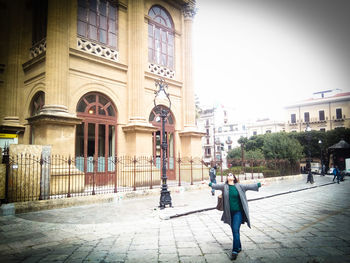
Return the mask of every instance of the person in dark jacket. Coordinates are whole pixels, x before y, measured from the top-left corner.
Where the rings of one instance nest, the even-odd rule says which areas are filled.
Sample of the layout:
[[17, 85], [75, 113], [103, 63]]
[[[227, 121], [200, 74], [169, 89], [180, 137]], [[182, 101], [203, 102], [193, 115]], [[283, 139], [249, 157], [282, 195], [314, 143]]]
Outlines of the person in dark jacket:
[[313, 176], [311, 171], [309, 171], [307, 177], [307, 182], [306, 183], [310, 182], [312, 185], [314, 182]]
[[[209, 171], [210, 182], [216, 184], [216, 169], [217, 169], [216, 165], [215, 165], [211, 167]], [[212, 189], [211, 192], [214, 197], [215, 194], [215, 189]]]
[[239, 182], [235, 175], [229, 173], [227, 177], [227, 181], [223, 184], [214, 184], [210, 182], [209, 186], [213, 189], [222, 191], [223, 200], [224, 204], [224, 208], [221, 220], [225, 223], [229, 224], [232, 230], [233, 238], [232, 259], [235, 260], [238, 254], [242, 249], [240, 238], [240, 226], [246, 222], [250, 229], [250, 223], [248, 203], [245, 192], [248, 190], [258, 191], [261, 186], [261, 183], [247, 184], [239, 184]]
[[340, 172], [337, 165], [336, 165], [333, 170], [333, 175], [334, 175], [333, 179], [333, 183], [335, 179], [337, 179], [337, 183], [339, 184], [340, 178]]

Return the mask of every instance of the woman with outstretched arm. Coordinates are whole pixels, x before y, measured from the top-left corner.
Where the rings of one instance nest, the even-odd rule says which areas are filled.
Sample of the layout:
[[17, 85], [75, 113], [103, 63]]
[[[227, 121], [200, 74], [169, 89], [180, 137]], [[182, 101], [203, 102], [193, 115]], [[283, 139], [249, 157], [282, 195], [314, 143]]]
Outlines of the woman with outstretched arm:
[[223, 222], [229, 224], [232, 230], [233, 238], [232, 259], [235, 260], [238, 254], [242, 249], [240, 238], [240, 226], [246, 222], [250, 229], [250, 223], [248, 203], [245, 192], [248, 190], [258, 191], [262, 185], [261, 183], [247, 184], [240, 184], [236, 176], [231, 173], [229, 173], [227, 177], [227, 181], [223, 184], [214, 184], [210, 182], [209, 186], [213, 189], [222, 191], [223, 203], [223, 213], [221, 219]]

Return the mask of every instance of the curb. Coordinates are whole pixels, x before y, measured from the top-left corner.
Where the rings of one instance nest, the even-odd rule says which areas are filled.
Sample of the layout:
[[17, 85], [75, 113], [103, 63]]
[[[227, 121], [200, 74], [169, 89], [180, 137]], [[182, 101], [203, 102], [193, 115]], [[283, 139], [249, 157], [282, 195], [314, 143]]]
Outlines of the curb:
[[[128, 199], [143, 198], [143, 197], [159, 195], [161, 188], [157, 188], [155, 189], [150, 189], [127, 192], [123, 192], [95, 195], [82, 196], [58, 199], [40, 200], [21, 202], [17, 202], [6, 204], [2, 204], [0, 207], [0, 216], [5, 216], [38, 211], [65, 208], [75, 206], [80, 206], [101, 203], [116, 202]], [[174, 193], [181, 193], [187, 191], [194, 191], [208, 188], [208, 186], [204, 184], [193, 184], [195, 185], [175, 186], [169, 186], [169, 190]], [[301, 174], [297, 175], [275, 177], [256, 179], [242, 180], [242, 182], [249, 183], [255, 182], [261, 180], [267, 181], [269, 182], [283, 180], [294, 180], [302, 178]]]

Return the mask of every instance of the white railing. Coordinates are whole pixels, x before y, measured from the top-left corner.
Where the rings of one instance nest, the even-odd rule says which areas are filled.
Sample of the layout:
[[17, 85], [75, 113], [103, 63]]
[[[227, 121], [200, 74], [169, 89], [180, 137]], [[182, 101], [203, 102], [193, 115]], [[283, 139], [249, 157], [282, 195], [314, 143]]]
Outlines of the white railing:
[[46, 38], [43, 39], [34, 45], [30, 48], [30, 57], [31, 59], [36, 57], [45, 52], [46, 52]]
[[79, 37], [77, 39], [77, 47], [78, 49], [91, 54], [104, 58], [117, 62], [119, 57], [119, 55], [117, 51], [110, 48]]
[[152, 73], [156, 74], [160, 76], [165, 77], [172, 79], [176, 78], [175, 77], [175, 71], [172, 70], [166, 67], [158, 65], [154, 63], [149, 63], [148, 66], [149, 71]]

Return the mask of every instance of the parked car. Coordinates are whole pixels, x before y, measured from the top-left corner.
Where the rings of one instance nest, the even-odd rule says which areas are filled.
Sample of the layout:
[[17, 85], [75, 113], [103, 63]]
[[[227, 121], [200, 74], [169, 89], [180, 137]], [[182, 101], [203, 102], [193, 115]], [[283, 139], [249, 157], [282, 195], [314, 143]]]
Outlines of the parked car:
[[321, 174], [321, 164], [316, 162], [312, 162], [310, 163], [311, 167], [311, 172], [315, 174]]

